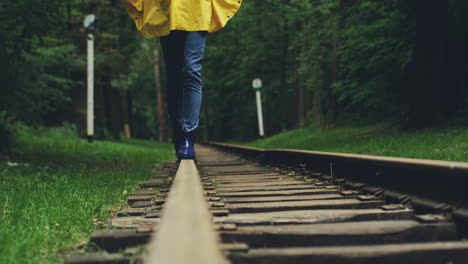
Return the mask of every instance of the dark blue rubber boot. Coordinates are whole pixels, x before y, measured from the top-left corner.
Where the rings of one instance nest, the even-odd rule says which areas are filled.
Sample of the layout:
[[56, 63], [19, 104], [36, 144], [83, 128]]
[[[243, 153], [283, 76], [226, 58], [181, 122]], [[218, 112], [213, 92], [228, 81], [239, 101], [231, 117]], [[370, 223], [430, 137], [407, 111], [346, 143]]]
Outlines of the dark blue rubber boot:
[[194, 146], [193, 137], [192, 133], [188, 132], [183, 132], [182, 135], [181, 140], [179, 148], [177, 152], [177, 157], [180, 159], [188, 159], [195, 160], [195, 153]]

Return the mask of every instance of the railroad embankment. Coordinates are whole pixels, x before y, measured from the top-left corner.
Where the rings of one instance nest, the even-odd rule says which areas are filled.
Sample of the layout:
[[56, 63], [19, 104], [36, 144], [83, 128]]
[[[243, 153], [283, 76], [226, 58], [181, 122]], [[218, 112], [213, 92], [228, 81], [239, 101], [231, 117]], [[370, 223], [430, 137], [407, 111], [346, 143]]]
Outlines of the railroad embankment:
[[406, 131], [402, 130], [397, 127], [387, 123], [367, 125], [354, 125], [338, 126], [327, 128], [321, 128], [317, 126], [313, 126], [306, 128], [292, 130], [250, 142], [243, 142], [242, 144], [254, 147], [270, 149], [274, 148], [289, 149], [297, 149], [334, 152], [338, 152], [387, 156], [457, 161], [468, 162], [468, 127], [463, 126]]

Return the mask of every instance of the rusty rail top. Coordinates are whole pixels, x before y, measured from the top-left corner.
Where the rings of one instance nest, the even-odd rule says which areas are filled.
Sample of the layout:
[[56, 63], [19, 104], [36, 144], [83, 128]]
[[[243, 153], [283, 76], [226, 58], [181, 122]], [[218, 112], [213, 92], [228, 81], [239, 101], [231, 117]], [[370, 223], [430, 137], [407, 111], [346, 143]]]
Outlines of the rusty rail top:
[[326, 152], [305, 150], [285, 149], [265, 149], [228, 144], [213, 142], [208, 143], [208, 144], [235, 151], [245, 154], [251, 154], [258, 155], [259, 158], [267, 159], [276, 154], [287, 154], [296, 157], [300, 156], [307, 157], [314, 157], [312, 156], [327, 158], [331, 160], [338, 160], [371, 163], [377, 165], [385, 165], [397, 167], [405, 167], [410, 166], [410, 167], [424, 170], [429, 169], [443, 170], [443, 171], [456, 173], [458, 172], [468, 174], [468, 162], [461, 162], [436, 160], [409, 158], [389, 157], [373, 155]]
[[151, 239], [150, 243], [147, 248], [148, 253], [145, 259], [144, 263], [172, 264], [174, 263], [212, 264], [229, 263], [220, 248], [220, 239], [215, 231], [208, 203], [205, 197], [200, 177], [196, 167], [192, 160], [182, 160], [162, 212], [162, 219]]

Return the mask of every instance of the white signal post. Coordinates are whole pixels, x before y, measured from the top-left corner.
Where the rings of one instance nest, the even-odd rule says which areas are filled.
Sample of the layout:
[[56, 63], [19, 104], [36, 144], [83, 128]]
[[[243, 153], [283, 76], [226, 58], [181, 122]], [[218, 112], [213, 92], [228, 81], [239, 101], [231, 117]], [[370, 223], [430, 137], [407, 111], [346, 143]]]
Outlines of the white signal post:
[[88, 141], [91, 142], [93, 141], [94, 129], [94, 45], [93, 34], [89, 33], [87, 43], [87, 133]]
[[96, 22], [96, 18], [94, 14], [91, 14], [86, 16], [83, 23], [84, 27], [87, 32], [87, 136], [88, 142], [93, 142], [94, 132], [94, 37], [92, 33]]
[[264, 135], [263, 116], [262, 108], [261, 95], [262, 82], [261, 79], [257, 78], [253, 80], [252, 85], [253, 88], [256, 94], [256, 98], [257, 114], [258, 118], [259, 134], [262, 138]]

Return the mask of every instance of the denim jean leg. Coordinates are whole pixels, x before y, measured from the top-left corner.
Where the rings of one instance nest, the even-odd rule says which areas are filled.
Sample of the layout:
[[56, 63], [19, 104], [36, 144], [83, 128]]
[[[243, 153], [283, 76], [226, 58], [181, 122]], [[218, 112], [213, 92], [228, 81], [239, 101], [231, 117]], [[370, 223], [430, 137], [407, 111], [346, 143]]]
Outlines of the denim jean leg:
[[205, 31], [195, 31], [193, 32], [186, 32], [186, 36], [184, 46], [184, 63], [182, 71], [183, 77], [183, 87], [182, 110], [178, 120], [184, 132], [190, 132], [194, 130], [198, 127], [200, 110], [202, 97], [202, 82], [201, 78], [202, 62], [204, 55], [204, 50], [208, 33]]

